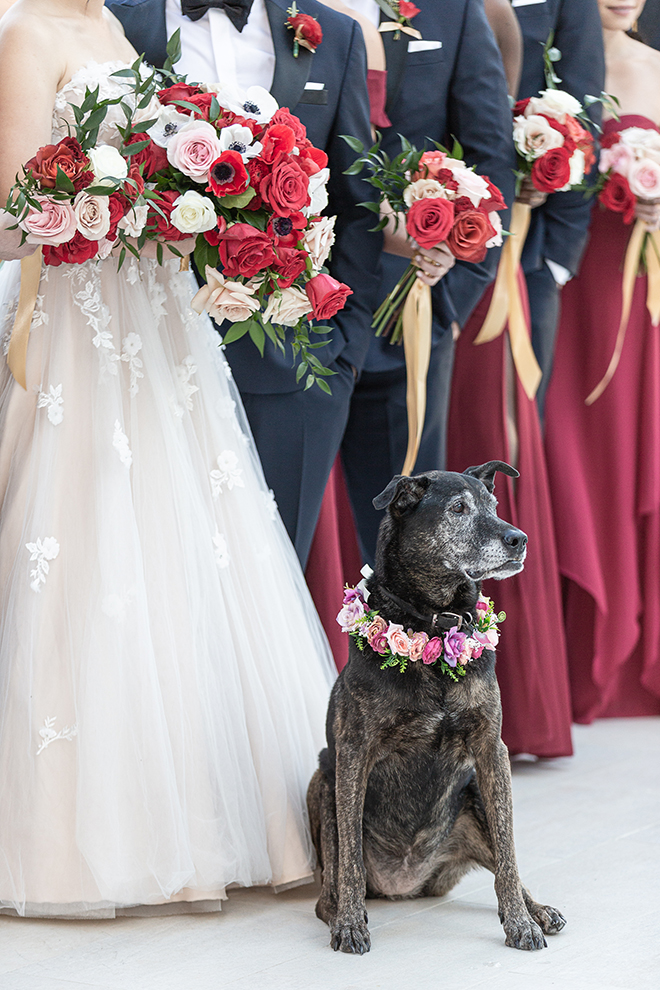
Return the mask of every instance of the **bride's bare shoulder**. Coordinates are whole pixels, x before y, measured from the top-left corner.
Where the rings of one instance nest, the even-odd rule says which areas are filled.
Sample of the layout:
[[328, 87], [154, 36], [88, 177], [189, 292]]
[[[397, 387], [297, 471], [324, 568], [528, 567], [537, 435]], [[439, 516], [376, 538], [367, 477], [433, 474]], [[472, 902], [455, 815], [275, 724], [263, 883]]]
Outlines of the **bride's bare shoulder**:
[[53, 42], [53, 35], [50, 19], [29, 5], [13, 4], [0, 19], [0, 62], [4, 64], [7, 59], [15, 64], [17, 60], [41, 65], [62, 61]]

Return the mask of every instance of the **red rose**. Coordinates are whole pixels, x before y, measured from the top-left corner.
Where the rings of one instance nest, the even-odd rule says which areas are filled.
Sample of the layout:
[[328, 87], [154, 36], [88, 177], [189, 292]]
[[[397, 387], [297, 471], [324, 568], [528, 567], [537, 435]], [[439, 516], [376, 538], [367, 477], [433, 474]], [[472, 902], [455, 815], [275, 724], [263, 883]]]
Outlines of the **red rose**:
[[[159, 193], [157, 200], [149, 200], [149, 208], [147, 226], [151, 233], [157, 233], [160, 239], [171, 242], [184, 239], [190, 235], [180, 231], [170, 223], [170, 217], [175, 200], [179, 199], [180, 193], [176, 190], [167, 190]], [[164, 217], [151, 207], [155, 203], [165, 215]]]
[[307, 252], [290, 247], [282, 246], [276, 248], [277, 261], [272, 265], [273, 270], [279, 274], [276, 284], [273, 278], [273, 287], [277, 284], [280, 289], [287, 288], [294, 282], [296, 278], [306, 270], [308, 256]]
[[129, 201], [120, 193], [116, 192], [108, 197], [108, 204], [110, 212], [110, 228], [106, 236], [107, 240], [112, 241], [116, 239], [118, 222], [127, 214], [129, 207]]
[[296, 139], [296, 143], [299, 147], [306, 138], [306, 128], [299, 118], [292, 114], [287, 107], [282, 107], [277, 110], [271, 119], [270, 124], [284, 124], [293, 130]]
[[353, 291], [346, 285], [339, 282], [327, 274], [319, 274], [308, 281], [305, 285], [305, 290], [312, 305], [314, 318], [318, 320], [328, 320], [344, 307], [347, 298]]
[[262, 180], [271, 174], [272, 167], [257, 156], [247, 162], [247, 167], [250, 183], [256, 192], [256, 196], [249, 202], [245, 208], [247, 210], [258, 210], [263, 204], [263, 199], [260, 191]]
[[220, 238], [219, 252], [225, 275], [231, 278], [241, 275], [249, 278], [267, 268], [277, 260], [272, 243], [267, 235], [248, 224], [238, 223], [228, 228]]
[[206, 190], [212, 192], [219, 197], [227, 195], [238, 195], [245, 191], [249, 184], [249, 176], [239, 152], [228, 150], [223, 152], [213, 163], [209, 171], [209, 184]]
[[317, 21], [312, 16], [301, 13], [287, 18], [287, 23], [294, 31], [294, 40], [313, 53], [320, 44], [323, 36], [321, 27]]
[[[553, 129], [557, 130], [562, 136], [564, 140], [563, 146], [570, 156], [575, 151], [576, 145], [570, 133], [569, 129], [565, 124], [561, 124], [558, 120], [545, 114], [539, 114], [539, 116], [543, 117]], [[567, 120], [569, 119], [567, 114]]]
[[602, 135], [600, 139], [600, 145], [602, 149], [608, 148], [612, 146], [620, 141], [620, 132], [611, 132]]
[[308, 141], [307, 146], [300, 149], [300, 153], [298, 157], [298, 162], [308, 176], [315, 174], [327, 166], [328, 162], [328, 157], [326, 153], [320, 149], [316, 148]]
[[319, 274], [308, 281], [305, 286], [305, 290], [312, 305], [314, 318], [318, 320], [325, 320], [330, 318], [343, 308], [347, 298], [353, 291], [346, 285], [339, 282], [327, 274]]
[[[177, 83], [161, 90], [157, 94], [158, 100], [163, 105], [167, 105], [182, 100], [192, 102], [191, 98], [202, 94], [202, 90], [198, 87], [189, 85], [185, 83]], [[178, 107], [178, 110], [183, 113], [191, 113], [186, 108]]]
[[444, 198], [425, 198], [414, 202], [408, 212], [406, 220], [406, 228], [409, 235], [423, 248], [430, 248], [435, 247], [446, 239], [452, 227], [454, 219], [454, 205]]
[[74, 264], [81, 264], [95, 256], [99, 246], [98, 241], [87, 240], [78, 230], [70, 241], [56, 246], [44, 245], [43, 250], [43, 256], [45, 264], [57, 267], [63, 263]]
[[473, 204], [470, 198], [466, 196], [461, 196], [453, 201], [454, 211], [455, 218], [459, 214], [468, 210], [473, 210], [474, 208]]
[[399, 14], [408, 20], [410, 20], [416, 16], [421, 10], [408, 0], [399, 0]]
[[263, 199], [272, 207], [273, 211], [282, 216], [289, 216], [300, 211], [310, 203], [308, 176], [295, 159], [291, 158], [276, 166], [274, 170], [262, 180], [259, 191]]
[[144, 192], [145, 184], [144, 179], [137, 164], [130, 164], [127, 178], [135, 182], [135, 186], [126, 185], [125, 189], [125, 193], [129, 200], [132, 202], [140, 195]]
[[623, 219], [626, 224], [631, 223], [634, 218], [636, 201], [626, 178], [619, 173], [613, 171], [598, 196], [600, 202], [608, 209], [614, 212], [623, 214]]
[[166, 169], [169, 164], [167, 156], [166, 149], [159, 147], [151, 140], [146, 132], [132, 134], [127, 143], [127, 146], [140, 142], [149, 141], [148, 145], [139, 151], [131, 155], [130, 160], [131, 165], [144, 166], [143, 172], [146, 177], [150, 178], [157, 172]]
[[93, 174], [89, 169], [90, 161], [75, 138], [67, 137], [55, 145], [48, 145], [40, 148], [35, 156], [26, 163], [25, 170], [30, 172], [43, 188], [55, 188], [58, 168], [67, 176], [74, 185], [77, 192], [89, 185], [93, 180]]
[[525, 98], [527, 99], [520, 100], [516, 102], [513, 108], [513, 117], [524, 116], [525, 111], [529, 103], [531, 98]]
[[307, 220], [302, 213], [296, 213], [289, 217], [272, 216], [268, 221], [267, 232], [276, 244], [276, 251], [281, 247], [295, 247], [297, 243], [301, 240], [302, 232], [307, 228]]
[[459, 214], [447, 238], [447, 245], [456, 258], [463, 261], [478, 262], [484, 259], [487, 253], [486, 242], [495, 236], [496, 232], [490, 223], [487, 214], [480, 210], [471, 210]]
[[487, 212], [505, 210], [507, 205], [499, 188], [492, 183], [488, 176], [482, 174], [482, 178], [487, 182], [491, 196], [490, 199], [482, 200], [481, 205]]
[[[215, 94], [209, 93], [200, 93], [200, 94], [189, 97], [188, 102], [196, 106], [202, 118], [207, 121], [209, 120], [211, 104]], [[186, 107], [177, 106], [177, 109], [184, 113], [188, 112]]]
[[210, 245], [215, 246], [219, 245], [221, 237], [225, 232], [227, 228], [226, 220], [221, 216], [219, 216], [217, 222], [217, 226], [211, 230], [203, 232], [203, 236]]
[[534, 161], [531, 172], [532, 182], [537, 189], [543, 192], [551, 193], [563, 187], [570, 181], [570, 156], [565, 147], [559, 147], [548, 151], [539, 158]]
[[293, 130], [288, 126], [284, 124], [276, 124], [268, 127], [262, 140], [263, 146], [259, 156], [267, 163], [273, 164], [283, 156], [290, 155], [295, 145], [295, 135]]

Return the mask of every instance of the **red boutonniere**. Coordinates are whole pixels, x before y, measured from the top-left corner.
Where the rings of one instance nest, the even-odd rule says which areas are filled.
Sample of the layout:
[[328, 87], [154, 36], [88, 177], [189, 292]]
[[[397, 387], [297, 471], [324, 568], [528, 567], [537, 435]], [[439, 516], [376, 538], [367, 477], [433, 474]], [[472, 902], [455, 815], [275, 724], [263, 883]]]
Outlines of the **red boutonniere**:
[[294, 57], [298, 57], [300, 45], [314, 54], [323, 37], [322, 30], [317, 20], [313, 17], [303, 13], [299, 13], [295, 1], [287, 11], [289, 15], [286, 21], [287, 28], [294, 31], [293, 52]]
[[416, 7], [415, 4], [406, 0], [399, 0], [398, 7], [399, 18], [401, 22], [405, 21], [409, 22], [420, 12], [420, 8]]

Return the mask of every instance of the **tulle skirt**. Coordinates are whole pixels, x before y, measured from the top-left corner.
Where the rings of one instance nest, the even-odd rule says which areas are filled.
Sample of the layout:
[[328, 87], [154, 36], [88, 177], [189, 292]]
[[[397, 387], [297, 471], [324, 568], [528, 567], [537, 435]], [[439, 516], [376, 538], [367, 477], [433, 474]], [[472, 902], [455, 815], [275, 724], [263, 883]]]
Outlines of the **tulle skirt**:
[[[219, 338], [208, 321], [190, 310], [195, 281], [177, 265], [131, 260], [118, 273], [115, 259], [110, 260], [43, 269], [28, 351], [26, 392], [2, 365], [0, 381], [0, 909], [31, 915], [106, 916], [141, 905], [174, 905], [179, 901], [218, 904], [230, 884], [293, 884], [309, 876], [314, 864], [305, 811], [305, 792], [320, 746], [334, 667], [294, 553], [265, 482]], [[0, 269], [0, 326], [5, 352], [17, 304], [21, 266], [13, 261]]]

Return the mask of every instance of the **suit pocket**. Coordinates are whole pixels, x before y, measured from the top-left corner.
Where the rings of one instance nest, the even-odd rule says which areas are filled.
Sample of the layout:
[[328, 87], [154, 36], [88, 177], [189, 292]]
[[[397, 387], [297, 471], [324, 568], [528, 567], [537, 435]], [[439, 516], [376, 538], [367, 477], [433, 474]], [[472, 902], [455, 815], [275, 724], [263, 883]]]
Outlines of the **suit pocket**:
[[444, 47], [437, 49], [432, 49], [414, 52], [408, 52], [406, 65], [411, 67], [438, 64], [445, 61], [445, 54]]

